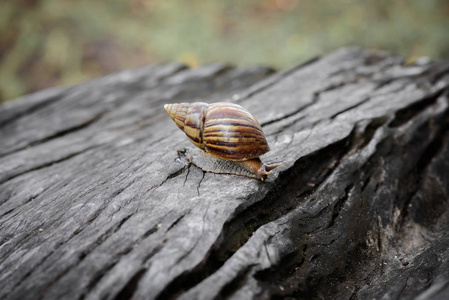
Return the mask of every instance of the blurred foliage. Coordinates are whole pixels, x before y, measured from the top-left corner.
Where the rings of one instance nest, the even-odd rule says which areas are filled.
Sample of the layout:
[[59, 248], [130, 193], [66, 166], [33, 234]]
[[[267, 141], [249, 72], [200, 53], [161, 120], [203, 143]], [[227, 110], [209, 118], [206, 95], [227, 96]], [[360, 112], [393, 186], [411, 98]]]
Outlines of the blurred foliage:
[[215, 61], [223, 61], [241, 65], [261, 64], [281, 68], [285, 68], [342, 46], [355, 45], [364, 47], [385, 49], [406, 56], [428, 56], [434, 59], [449, 59], [449, 0], [443, 0], [332, 0], [234, 0], [230, 1], [170, 0], [95, 0], [0, 0], [0, 101], [51, 86], [72, 84], [119, 70], [132, 68], [159, 61], [181, 61], [193, 67]]

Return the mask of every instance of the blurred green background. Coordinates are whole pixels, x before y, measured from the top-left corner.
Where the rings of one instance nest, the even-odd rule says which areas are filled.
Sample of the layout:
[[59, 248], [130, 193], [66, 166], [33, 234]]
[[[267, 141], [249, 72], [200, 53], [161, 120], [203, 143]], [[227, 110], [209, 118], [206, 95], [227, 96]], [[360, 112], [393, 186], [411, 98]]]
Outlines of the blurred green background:
[[449, 59], [449, 0], [328, 0], [235, 0], [231, 1], [131, 0], [127, 1], [85, 0], [0, 0], [0, 102], [47, 87], [74, 84], [112, 72], [162, 61], [181, 61], [193, 67], [216, 61], [228, 62], [237, 65], [262, 64], [280, 69], [289, 67], [342, 46], [352, 45], [383, 49], [409, 57], [428, 56], [433, 59]]

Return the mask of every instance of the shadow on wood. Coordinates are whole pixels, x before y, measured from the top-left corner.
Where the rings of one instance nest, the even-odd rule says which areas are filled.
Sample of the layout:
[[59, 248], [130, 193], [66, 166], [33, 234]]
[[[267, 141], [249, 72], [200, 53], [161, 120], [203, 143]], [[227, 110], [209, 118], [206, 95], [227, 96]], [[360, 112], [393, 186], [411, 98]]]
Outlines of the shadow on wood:
[[[300, 299], [449, 298], [449, 120], [449, 63], [420, 60], [404, 65], [404, 58], [381, 52], [349, 48], [343, 49], [281, 73], [262, 67], [234, 68], [220, 63], [189, 70], [180, 64], [162, 64], [116, 74], [72, 87], [45, 90], [3, 105], [0, 110], [0, 299], [211, 299], [290, 298]], [[264, 182], [246, 177], [206, 173], [178, 158], [177, 150], [192, 146], [162, 108], [165, 103], [232, 101], [248, 108], [261, 124], [272, 150], [262, 158], [267, 162], [284, 162]]]

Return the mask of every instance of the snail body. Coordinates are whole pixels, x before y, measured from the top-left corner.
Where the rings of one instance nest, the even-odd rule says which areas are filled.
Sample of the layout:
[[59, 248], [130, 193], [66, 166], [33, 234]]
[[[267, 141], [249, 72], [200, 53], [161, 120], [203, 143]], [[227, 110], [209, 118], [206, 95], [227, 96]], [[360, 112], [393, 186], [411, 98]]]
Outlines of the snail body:
[[264, 181], [270, 173], [268, 172], [281, 164], [271, 165], [265, 165], [259, 158], [255, 158], [244, 161], [235, 161], [222, 159], [196, 148], [185, 149], [185, 156], [187, 160], [206, 172], [217, 173], [240, 175], [257, 179]]
[[258, 158], [270, 150], [270, 149], [259, 123], [246, 109], [237, 104], [222, 102], [209, 104], [198, 102], [192, 103], [166, 104], [164, 108], [178, 127], [184, 131], [190, 141], [197, 147], [204, 151], [190, 151], [186, 158], [191, 162], [207, 172], [234, 174], [257, 178], [264, 181], [270, 170], [280, 165], [267, 166]]

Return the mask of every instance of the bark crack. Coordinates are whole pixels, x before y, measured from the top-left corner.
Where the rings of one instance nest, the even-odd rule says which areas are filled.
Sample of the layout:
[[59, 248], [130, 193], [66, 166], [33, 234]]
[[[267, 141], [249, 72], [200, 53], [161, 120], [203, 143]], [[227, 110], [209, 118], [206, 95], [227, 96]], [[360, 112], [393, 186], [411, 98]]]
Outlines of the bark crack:
[[99, 120], [106, 112], [102, 112], [95, 115], [88, 119], [84, 120], [80, 123], [73, 126], [57, 132], [44, 138], [31, 142], [19, 148], [15, 148], [11, 151], [0, 154], [0, 158], [4, 157], [11, 154], [25, 149], [29, 147], [34, 147], [54, 139], [59, 138], [74, 132], [79, 131], [91, 125]]
[[199, 191], [201, 184], [204, 179], [206, 172], [202, 171], [202, 177], [199, 181], [197, 187], [197, 192], [198, 196], [200, 196], [200, 192]]
[[0, 181], [0, 185], [15, 178], [30, 172], [48, 167], [54, 164], [60, 163], [67, 160], [84, 153], [90, 150], [98, 147], [98, 145], [92, 145], [94, 146], [87, 147], [79, 151], [72, 153], [69, 154], [59, 159], [51, 161], [46, 163], [26, 170], [13, 175], [6, 176]]

